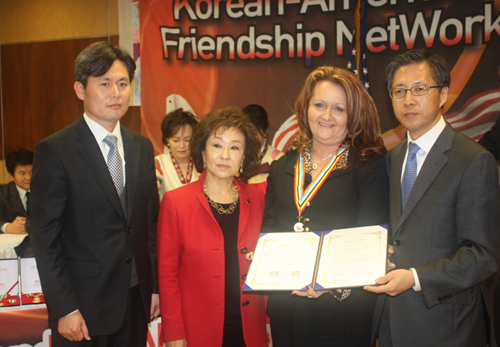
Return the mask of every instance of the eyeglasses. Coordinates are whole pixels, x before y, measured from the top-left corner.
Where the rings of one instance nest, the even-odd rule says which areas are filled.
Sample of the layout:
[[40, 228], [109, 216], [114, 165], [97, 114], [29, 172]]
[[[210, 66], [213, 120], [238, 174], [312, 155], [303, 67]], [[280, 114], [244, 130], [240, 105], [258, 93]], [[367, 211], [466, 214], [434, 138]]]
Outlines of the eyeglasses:
[[407, 89], [403, 88], [395, 88], [390, 90], [389, 93], [391, 98], [393, 99], [397, 99], [402, 98], [406, 96], [407, 91], [411, 91], [412, 95], [415, 96], [423, 96], [429, 94], [431, 88], [443, 88], [439, 86], [429, 86], [425, 84], [418, 84], [420, 85], [416, 85], [411, 88]]

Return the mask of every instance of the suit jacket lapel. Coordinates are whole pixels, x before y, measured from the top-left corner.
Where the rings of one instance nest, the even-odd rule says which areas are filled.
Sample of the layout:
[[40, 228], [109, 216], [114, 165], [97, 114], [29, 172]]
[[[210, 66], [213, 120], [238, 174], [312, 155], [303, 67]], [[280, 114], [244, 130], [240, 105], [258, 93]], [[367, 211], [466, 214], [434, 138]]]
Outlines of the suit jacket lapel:
[[213, 214], [209, 204], [203, 191], [203, 188], [206, 171], [204, 170], [199, 177], [198, 181], [194, 182], [199, 186], [199, 189], [196, 195], [201, 204], [211, 219], [215, 224], [218, 228], [219, 232], [217, 235], [220, 236], [222, 235], [222, 231], [221, 231], [218, 223]]
[[398, 228], [396, 227], [400, 224], [401, 208], [401, 198], [400, 191], [401, 183], [402, 167], [406, 153], [407, 145], [407, 139], [405, 139], [393, 149], [391, 155], [391, 160], [389, 169], [390, 175], [390, 200], [391, 202], [390, 207], [391, 211], [390, 211], [392, 231], [394, 237]]
[[99, 146], [82, 116], [77, 124], [77, 141], [81, 143], [78, 149], [81, 154], [98, 181], [102, 188], [109, 198], [112, 204], [125, 222], [126, 220], [120, 201], [113, 182]]
[[125, 165], [126, 175], [126, 200], [127, 216], [129, 216], [133, 208], [134, 197], [135, 195], [136, 184], [138, 177], [139, 166], [140, 152], [140, 146], [133, 138], [134, 134], [127, 129], [122, 126], [121, 131], [123, 143], [125, 159], [126, 167]]
[[430, 186], [434, 181], [442, 169], [447, 164], [448, 159], [444, 153], [451, 149], [453, 138], [455, 134], [453, 128], [448, 124], [438, 138], [428, 154], [426, 159], [416, 179], [407, 201], [407, 203], [399, 221], [398, 228], [403, 224], [405, 220], [417, 205]]
[[243, 234], [246, 232], [246, 227], [248, 223], [248, 220], [251, 214], [252, 206], [253, 201], [246, 194], [246, 187], [235, 179], [234, 184], [238, 186], [239, 190], [239, 202], [240, 206], [238, 232], [238, 238], [241, 239]]
[[19, 216], [26, 216], [26, 211], [20, 197], [19, 192], [16, 187], [16, 185], [13, 181], [9, 186], [8, 191], [9, 189], [9, 195], [12, 202], [16, 209]]

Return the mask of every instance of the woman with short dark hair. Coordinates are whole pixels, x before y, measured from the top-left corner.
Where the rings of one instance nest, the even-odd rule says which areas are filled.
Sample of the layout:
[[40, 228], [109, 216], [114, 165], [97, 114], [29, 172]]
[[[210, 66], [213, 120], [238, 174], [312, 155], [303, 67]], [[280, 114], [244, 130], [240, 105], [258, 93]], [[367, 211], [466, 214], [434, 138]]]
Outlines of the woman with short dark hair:
[[164, 145], [164, 153], [155, 157], [156, 173], [160, 197], [160, 201], [165, 192], [175, 189], [198, 179], [199, 174], [194, 168], [194, 164], [190, 154], [190, 141], [194, 130], [198, 122], [197, 118], [190, 112], [180, 108], [166, 114], [161, 124], [162, 136], [162, 141]]
[[158, 270], [163, 336], [169, 347], [187, 346], [220, 347], [266, 347], [266, 321], [263, 296], [242, 294], [242, 290], [249, 264], [246, 256], [254, 249], [261, 227], [264, 204], [264, 194], [256, 187], [243, 183], [234, 177], [238, 173], [244, 175], [254, 167], [258, 160], [259, 144], [255, 136], [255, 129], [246, 116], [232, 107], [211, 112], [203, 118], [196, 128], [191, 141], [191, 152], [196, 169], [202, 172], [197, 181], [170, 192], [166, 192], [162, 201], [158, 224]]

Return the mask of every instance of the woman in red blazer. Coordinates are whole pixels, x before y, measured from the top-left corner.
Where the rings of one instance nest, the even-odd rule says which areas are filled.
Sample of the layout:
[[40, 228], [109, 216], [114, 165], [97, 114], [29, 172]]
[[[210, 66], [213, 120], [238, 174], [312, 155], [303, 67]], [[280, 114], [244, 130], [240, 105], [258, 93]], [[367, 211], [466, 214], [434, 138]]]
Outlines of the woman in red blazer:
[[249, 263], [245, 256], [253, 250], [261, 228], [264, 206], [264, 195], [258, 188], [247, 185], [234, 178], [237, 171], [244, 175], [258, 162], [259, 145], [254, 135], [254, 130], [246, 117], [239, 110], [230, 108], [214, 111], [205, 116], [199, 124], [191, 141], [191, 151], [197, 170], [202, 173], [197, 181], [165, 194], [161, 204], [158, 228], [158, 266], [163, 338], [169, 347], [185, 346], [192, 347], [219, 347], [223, 346], [240, 347], [266, 347], [266, 322], [264, 296], [241, 294]]

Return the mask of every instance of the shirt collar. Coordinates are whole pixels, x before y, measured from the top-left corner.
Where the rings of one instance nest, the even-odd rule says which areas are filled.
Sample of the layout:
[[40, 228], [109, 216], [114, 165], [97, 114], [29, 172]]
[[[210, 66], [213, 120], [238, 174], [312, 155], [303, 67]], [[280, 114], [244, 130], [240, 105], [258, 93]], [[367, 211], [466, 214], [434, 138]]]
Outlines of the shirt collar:
[[407, 133], [408, 139], [408, 144], [412, 142], [416, 143], [419, 147], [427, 153], [429, 153], [432, 147], [446, 126], [446, 123], [444, 119], [441, 114], [439, 121], [426, 133], [417, 139], [413, 141], [410, 136], [409, 132]]
[[17, 187], [17, 183], [15, 186], [16, 186], [18, 192], [20, 197], [21, 197], [21, 199], [25, 197], [27, 190], [25, 190], [22, 188], [18, 186]]
[[[98, 143], [101, 143], [104, 139], [109, 133], [110, 132], [93, 120], [85, 113], [84, 114], [84, 119], [89, 127], [95, 138]], [[113, 134], [117, 137], [118, 141], [118, 145], [122, 145], [122, 138], [120, 128], [120, 122], [118, 121], [112, 133]]]

